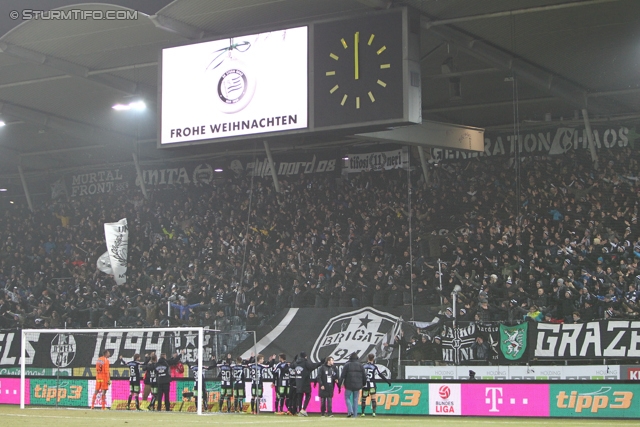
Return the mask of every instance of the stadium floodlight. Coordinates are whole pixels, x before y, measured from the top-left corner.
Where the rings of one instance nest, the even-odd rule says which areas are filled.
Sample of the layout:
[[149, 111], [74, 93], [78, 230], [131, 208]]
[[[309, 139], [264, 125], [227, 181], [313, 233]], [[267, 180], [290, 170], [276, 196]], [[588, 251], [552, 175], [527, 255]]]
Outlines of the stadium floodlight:
[[222, 172], [223, 172], [223, 169], [219, 168], [218, 168], [213, 171], [215, 172], [219, 172], [217, 173]]
[[136, 111], [142, 111], [146, 109], [146, 105], [144, 101], [140, 100], [136, 101], [133, 101], [127, 104], [123, 104], [119, 103], [112, 106], [112, 110], [113, 109], [117, 111], [127, 111], [131, 110]]
[[6, 192], [9, 190], [5, 188], [0, 188], [0, 192]]
[[0, 127], [4, 127], [6, 124], [4, 121], [0, 120]]

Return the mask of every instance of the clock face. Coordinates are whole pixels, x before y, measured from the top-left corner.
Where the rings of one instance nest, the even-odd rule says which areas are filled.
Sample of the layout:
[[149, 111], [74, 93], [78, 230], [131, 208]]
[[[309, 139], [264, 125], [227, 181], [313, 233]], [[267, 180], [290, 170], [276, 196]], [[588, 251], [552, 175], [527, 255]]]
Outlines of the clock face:
[[360, 123], [401, 118], [403, 114], [402, 47], [402, 14], [392, 14], [316, 25], [315, 30], [314, 72], [315, 88], [315, 123], [317, 127], [333, 126], [350, 123]]

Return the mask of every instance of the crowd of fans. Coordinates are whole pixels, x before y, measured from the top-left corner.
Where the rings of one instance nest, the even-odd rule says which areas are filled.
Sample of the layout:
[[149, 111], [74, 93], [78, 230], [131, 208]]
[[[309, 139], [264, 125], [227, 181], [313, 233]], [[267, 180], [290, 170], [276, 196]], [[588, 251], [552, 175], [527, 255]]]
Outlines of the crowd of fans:
[[[513, 158], [479, 158], [433, 165], [426, 183], [419, 167], [408, 176], [405, 170], [352, 174], [347, 176], [295, 175], [280, 179], [281, 193], [276, 193], [269, 179], [236, 174], [208, 185], [155, 189], [146, 201], [137, 190], [51, 201], [31, 214], [24, 206], [14, 205], [0, 214], [0, 328], [33, 327], [141, 327], [191, 325], [224, 328], [239, 319], [250, 330], [287, 307], [392, 307], [414, 304], [417, 313], [425, 306], [438, 307], [444, 317], [452, 318], [452, 293], [457, 299], [458, 321], [516, 321], [579, 322], [603, 318], [637, 318], [640, 312], [636, 280], [640, 250], [640, 229], [638, 225], [639, 154], [630, 148], [600, 152], [600, 167], [595, 170], [589, 157], [579, 151], [553, 157], [523, 157], [518, 181]], [[103, 224], [127, 217], [129, 225], [128, 281], [122, 287], [96, 268], [96, 258], [105, 251]]]

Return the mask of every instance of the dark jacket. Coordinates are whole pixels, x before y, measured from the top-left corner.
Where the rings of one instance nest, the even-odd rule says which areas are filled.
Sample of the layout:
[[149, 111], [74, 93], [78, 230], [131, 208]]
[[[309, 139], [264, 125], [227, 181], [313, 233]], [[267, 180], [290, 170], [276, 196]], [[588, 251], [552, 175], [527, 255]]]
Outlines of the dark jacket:
[[170, 366], [175, 365], [179, 362], [180, 358], [180, 354], [176, 358], [166, 359], [162, 357], [158, 359], [157, 363], [148, 365], [148, 369], [154, 369], [157, 376], [157, 380], [158, 384], [167, 384], [171, 382], [171, 375]]
[[345, 364], [341, 375], [339, 384], [344, 386], [347, 390], [353, 391], [357, 391], [363, 388], [366, 380], [365, 372], [363, 367], [361, 363], [356, 359], [354, 360], [350, 359], [350, 361]]
[[301, 373], [298, 375], [296, 375], [296, 388], [298, 393], [304, 392], [309, 393], [311, 392], [311, 382], [310, 377], [312, 372], [317, 368], [323, 364], [323, 362], [313, 363], [306, 359], [299, 360], [296, 366], [296, 372]]
[[335, 366], [327, 366], [326, 364], [321, 366], [318, 370], [318, 375], [317, 377], [319, 385], [319, 397], [333, 397], [335, 385], [338, 381], [338, 374], [337, 370]]

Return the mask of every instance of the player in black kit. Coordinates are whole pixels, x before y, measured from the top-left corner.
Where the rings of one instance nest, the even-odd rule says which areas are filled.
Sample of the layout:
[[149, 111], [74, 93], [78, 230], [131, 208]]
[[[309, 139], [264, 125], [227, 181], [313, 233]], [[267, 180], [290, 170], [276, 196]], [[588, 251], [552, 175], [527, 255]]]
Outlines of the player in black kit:
[[376, 417], [376, 401], [375, 397], [376, 393], [376, 373], [380, 379], [384, 379], [390, 387], [391, 384], [382, 372], [378, 368], [375, 364], [375, 357], [372, 353], [367, 356], [367, 362], [363, 366], [365, 373], [365, 384], [362, 390], [362, 395], [361, 406], [362, 412], [361, 417], [365, 417], [366, 399], [370, 396], [372, 411], [372, 415]]
[[[250, 375], [252, 383], [251, 386], [252, 393], [251, 408], [253, 414], [259, 414], [260, 404], [263, 395], [263, 380], [271, 366], [263, 364], [264, 360], [264, 356], [262, 354], [258, 354], [254, 363], [250, 365]], [[269, 362], [275, 361], [275, 355], [273, 355]]]
[[273, 367], [273, 375], [274, 377], [272, 385], [275, 391], [276, 398], [275, 403], [274, 412], [279, 415], [283, 415], [285, 414], [284, 410], [285, 402], [288, 409], [291, 403], [289, 402], [290, 384], [290, 365], [286, 360], [286, 354], [279, 354], [279, 363]]
[[217, 365], [219, 369], [219, 375], [221, 383], [221, 388], [219, 406], [219, 412], [223, 411], [225, 401], [227, 402], [227, 406], [226, 411], [231, 413], [231, 400], [233, 393], [233, 385], [232, 374], [231, 359], [229, 354], [229, 357], [221, 363]]
[[[202, 366], [203, 370], [199, 375], [198, 370], [198, 365], [197, 363], [189, 367], [193, 373], [194, 381], [194, 396], [196, 397], [196, 401], [200, 397], [202, 400], [202, 407], [205, 411], [208, 410], [207, 397], [207, 391], [205, 377], [205, 371], [210, 370], [216, 367], [216, 365], [208, 366]], [[202, 381], [202, 394], [203, 395], [199, 396], [198, 391], [198, 385], [199, 381]]]
[[129, 410], [131, 405], [132, 397], [136, 396], [135, 397], [136, 410], [141, 410], [139, 401], [140, 385], [141, 379], [140, 366], [144, 364], [140, 360], [140, 354], [135, 354], [132, 361], [126, 362], [129, 369], [130, 393], [127, 403], [127, 410]]
[[245, 398], [245, 384], [246, 380], [245, 369], [247, 369], [247, 365], [243, 361], [242, 357], [238, 356], [236, 359], [236, 363], [231, 367], [232, 371], [233, 383], [234, 411], [240, 413], [243, 409], [243, 405]]

